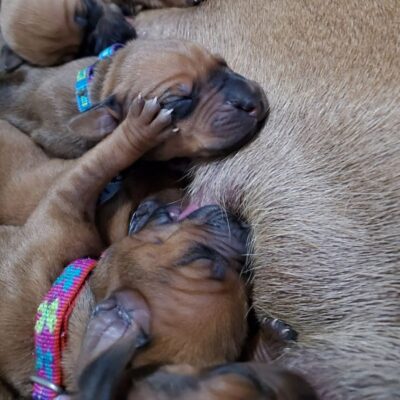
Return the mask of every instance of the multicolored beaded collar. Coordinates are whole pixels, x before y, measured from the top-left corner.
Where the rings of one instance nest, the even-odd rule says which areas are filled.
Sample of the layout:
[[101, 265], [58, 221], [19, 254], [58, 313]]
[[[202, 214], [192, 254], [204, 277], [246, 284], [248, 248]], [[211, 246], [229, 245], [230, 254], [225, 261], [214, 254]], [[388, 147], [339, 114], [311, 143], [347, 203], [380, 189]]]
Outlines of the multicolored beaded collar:
[[36, 358], [35, 371], [35, 376], [31, 376], [31, 381], [34, 383], [32, 399], [36, 400], [52, 400], [64, 392], [62, 386], [62, 370], [61, 366], [62, 356], [62, 352], [66, 345], [68, 321], [76, 300], [89, 275], [97, 264], [97, 261], [88, 258], [78, 260], [66, 267], [55, 282], [43, 301], [38, 308], [36, 316], [35, 333], [35, 354]]
[[[90, 98], [89, 86], [93, 79], [96, 63], [79, 71], [76, 78], [75, 90], [77, 106], [80, 113], [84, 112], [90, 109], [94, 106]], [[119, 50], [124, 46], [120, 44], [114, 44], [101, 52], [98, 56], [98, 60], [103, 60], [111, 57]]]
[[[85, 68], [79, 71], [76, 78], [75, 91], [76, 99], [78, 110], [82, 113], [91, 109], [94, 105], [91, 100], [89, 88], [90, 84], [93, 80], [95, 69], [96, 63]], [[110, 182], [102, 193], [98, 201], [98, 205], [104, 204], [113, 198], [120, 190], [122, 186], [123, 176], [118, 176]], [[98, 60], [104, 60], [110, 58], [119, 50], [125, 46], [117, 43], [103, 50], [98, 56]]]

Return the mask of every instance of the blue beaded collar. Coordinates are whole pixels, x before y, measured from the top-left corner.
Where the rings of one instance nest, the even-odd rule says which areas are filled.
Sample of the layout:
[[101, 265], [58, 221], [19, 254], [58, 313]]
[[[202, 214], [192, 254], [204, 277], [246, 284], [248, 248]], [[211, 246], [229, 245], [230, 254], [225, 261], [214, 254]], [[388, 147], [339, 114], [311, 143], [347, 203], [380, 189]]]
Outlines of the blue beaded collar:
[[[98, 61], [96, 63], [85, 68], [79, 71], [76, 78], [75, 90], [77, 106], [80, 113], [84, 112], [90, 109], [94, 106], [90, 98], [89, 86], [93, 79], [94, 75], [94, 70]], [[114, 44], [101, 52], [98, 56], [98, 60], [103, 60], [111, 57], [119, 50], [124, 46], [120, 44]]]

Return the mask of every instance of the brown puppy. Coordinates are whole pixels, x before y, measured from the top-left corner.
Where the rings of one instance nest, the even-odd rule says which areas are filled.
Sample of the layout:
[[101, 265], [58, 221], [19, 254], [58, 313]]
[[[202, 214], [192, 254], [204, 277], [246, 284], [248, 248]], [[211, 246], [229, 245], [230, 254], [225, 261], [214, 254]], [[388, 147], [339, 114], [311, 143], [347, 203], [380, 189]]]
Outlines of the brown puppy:
[[254, 302], [260, 321], [267, 315], [288, 320], [300, 333], [299, 341], [291, 349], [277, 355], [281, 364], [304, 372], [324, 399], [369, 400], [398, 400], [400, 391], [399, 368], [400, 328], [399, 310], [400, 144], [399, 137], [400, 115], [400, 81], [399, 32], [400, 8], [395, 0], [346, 1], [304, 0], [213, 0], [197, 10], [152, 12], [139, 15], [135, 23], [139, 37], [142, 26], [148, 38], [173, 37], [197, 41], [214, 51], [222, 53], [233, 68], [259, 82], [267, 89], [272, 106], [271, 118], [257, 141], [230, 159], [198, 169], [193, 187], [194, 200], [206, 203], [217, 201], [245, 217], [254, 229]]
[[122, 11], [125, 15], [134, 15], [136, 12], [138, 7], [143, 8], [154, 8], [177, 7], [185, 7], [197, 5], [203, 2], [205, 0], [104, 0], [108, 3], [113, 3], [119, 6]]
[[120, 340], [104, 351], [84, 369], [79, 379], [77, 393], [62, 396], [57, 400], [88, 400], [92, 399], [103, 400], [119, 399], [146, 400], [173, 400], [177, 399], [200, 400], [230, 400], [234, 399], [259, 400], [316, 400], [317, 396], [312, 387], [300, 376], [272, 365], [258, 363], [254, 362], [225, 364], [202, 369], [187, 365], [180, 365], [157, 368], [153, 367], [136, 368], [128, 367], [129, 362], [139, 356], [142, 351], [135, 343], [138, 339], [139, 333], [129, 340]]
[[[154, 362], [169, 363], [190, 363], [200, 367], [236, 359], [246, 334], [245, 316], [247, 311], [245, 287], [238, 274], [244, 259], [247, 230], [217, 207], [204, 207], [179, 222], [168, 207], [150, 207], [145, 203], [132, 220], [129, 236], [111, 246], [102, 257], [77, 302], [69, 322], [67, 348], [63, 355], [63, 373], [67, 387], [74, 390], [78, 372], [117, 341], [135, 337], [143, 341], [143, 333], [152, 333], [152, 343], [135, 360], [135, 365], [146, 365]], [[156, 102], [138, 99], [130, 106], [126, 120], [105, 140], [65, 170], [22, 227], [2, 226], [0, 230], [0, 321], [2, 328], [0, 334], [0, 378], [4, 386], [24, 396], [28, 396], [31, 389], [28, 377], [34, 372], [33, 345], [33, 326], [36, 309], [53, 282], [70, 260], [89, 255], [100, 255], [102, 245], [94, 223], [96, 201], [100, 193], [113, 176], [130, 165], [149, 150], [172, 136], [168, 126], [171, 122], [171, 114], [165, 109], [161, 111]], [[95, 304], [96, 312], [89, 318]]]
[[157, 7], [181, 7], [197, 5], [202, 0], [140, 0], [136, 1], [104, 0], [64, 0], [55, 2], [50, 0], [3, 0], [1, 4], [0, 17], [0, 26], [7, 44], [2, 50], [0, 62], [0, 70], [4, 69], [8, 71], [15, 69], [24, 61], [41, 66], [47, 66], [56, 65], [83, 56], [95, 55], [105, 48], [116, 42], [123, 43], [136, 37], [135, 31], [125, 19], [122, 12], [126, 13], [133, 13], [134, 7], [138, 5], [148, 8]]
[[4, 69], [8, 71], [15, 69], [24, 61], [41, 66], [56, 65], [73, 59], [79, 56], [93, 55], [115, 42], [125, 42], [135, 37], [135, 31], [126, 21], [118, 7], [107, 4], [100, 0], [63, 0], [55, 2], [50, 0], [31, 0], [27, 2], [23, 0], [3, 0], [1, 4], [0, 17], [1, 30], [7, 44], [2, 50], [0, 70]]
[[[6, 122], [0, 122], [0, 179], [3, 183], [0, 187], [0, 222], [7, 222], [11, 224], [23, 224], [28, 213], [39, 203], [40, 199], [44, 197], [52, 183], [59, 179], [77, 161], [69, 160], [49, 159], [27, 136], [19, 132]], [[99, 225], [103, 227], [105, 236], [108, 242], [116, 242], [125, 237], [128, 230], [128, 221], [131, 210], [136, 208], [139, 201], [150, 193], [148, 187], [154, 191], [175, 183], [171, 180], [171, 176], [161, 169], [155, 170], [138, 166], [130, 175], [128, 179], [126, 189], [121, 191], [113, 205], [107, 203], [98, 210]], [[162, 212], [155, 201], [147, 201], [139, 207], [130, 225], [130, 232], [144, 227], [147, 222], [154, 223], [153, 217], [160, 222], [164, 223], [172, 216], [171, 221], [175, 220], [180, 203], [173, 203]], [[99, 374], [96, 367], [91, 366], [85, 375], [83, 386], [86, 390], [101, 390], [101, 385], [95, 382]], [[233, 390], [240, 389], [240, 393], [251, 393], [240, 376], [233, 379], [226, 389], [228, 394]], [[161, 327], [156, 337], [162, 337], [163, 345], [168, 341], [168, 324], [166, 330], [164, 325], [158, 322], [154, 325]], [[220, 378], [212, 380], [210, 389], [208, 381], [204, 389], [196, 389], [196, 395], [205, 395], [207, 389], [212, 391]], [[160, 304], [171, 304], [162, 298], [155, 297], [152, 301], [152, 310], [160, 310]], [[174, 201], [180, 197], [170, 191], [163, 196], [166, 202]], [[181, 305], [174, 305], [175, 326], [179, 326], [185, 319], [177, 316], [176, 311]], [[156, 354], [154, 358], [148, 358], [150, 353], [146, 353], [146, 361], [162, 362], [162, 354]], [[119, 385], [120, 380], [119, 376], [111, 375], [109, 385]], [[270, 359], [263, 354], [264, 347], [260, 346], [261, 359], [257, 353], [255, 358], [265, 361]], [[192, 380], [202, 382], [202, 375], [193, 376]], [[182, 340], [174, 336], [169, 341], [173, 344]], [[145, 291], [146, 296], [154, 298], [154, 293]], [[272, 377], [268, 376], [264, 377], [270, 386]], [[89, 356], [93, 357], [94, 349], [89, 348]], [[167, 300], [171, 294], [171, 289], [166, 294]], [[87, 398], [98, 398], [93, 393]], [[151, 280], [147, 277], [145, 281], [148, 285]], [[113, 365], [113, 369], [121, 368], [117, 365]], [[93, 382], [88, 389], [88, 381]], [[5, 388], [0, 393], [4, 396]], [[297, 394], [297, 387], [292, 392]], [[122, 249], [115, 250], [120, 254]], [[174, 272], [167, 273], [172, 277]], [[159, 181], [164, 176], [164, 182]], [[169, 325], [173, 319], [169, 318]], [[255, 393], [260, 393], [253, 388]], [[181, 389], [185, 393], [185, 387]], [[137, 284], [143, 280], [139, 279]], [[182, 328], [181, 334], [185, 332]], [[192, 283], [188, 284], [193, 288]], [[158, 380], [157, 375], [154, 379]]]
[[79, 391], [75, 396], [63, 396], [58, 400], [88, 400], [92, 399], [109, 400], [114, 398], [132, 400], [239, 400], [316, 400], [317, 397], [312, 387], [300, 376], [285, 370], [264, 364], [252, 363], [236, 363], [205, 369], [199, 369], [182, 365], [163, 368], [155, 372], [142, 376], [139, 371], [131, 370], [125, 373], [121, 366], [126, 352], [131, 355], [129, 343], [121, 343], [101, 356], [101, 362], [96, 365], [90, 365], [81, 376]]
[[220, 57], [215, 57], [198, 45], [188, 42], [170, 40], [166, 41], [134, 41], [116, 53], [113, 57], [99, 62], [95, 65], [93, 78], [87, 89], [94, 107], [83, 113], [78, 112], [75, 95], [75, 84], [77, 72], [95, 63], [96, 59], [90, 58], [74, 61], [60, 67], [45, 69], [37, 69], [26, 66], [0, 80], [0, 117], [7, 120], [29, 135], [50, 154], [66, 158], [78, 157], [114, 130], [121, 120], [125, 118], [129, 102], [140, 93], [146, 96], [157, 96], [162, 106], [173, 110], [174, 123], [179, 132], [171, 141], [152, 152], [150, 156], [168, 160], [172, 151], [179, 157], [205, 157], [222, 154], [240, 147], [253, 138], [260, 130], [267, 116], [268, 106], [264, 92], [259, 85], [233, 72]]

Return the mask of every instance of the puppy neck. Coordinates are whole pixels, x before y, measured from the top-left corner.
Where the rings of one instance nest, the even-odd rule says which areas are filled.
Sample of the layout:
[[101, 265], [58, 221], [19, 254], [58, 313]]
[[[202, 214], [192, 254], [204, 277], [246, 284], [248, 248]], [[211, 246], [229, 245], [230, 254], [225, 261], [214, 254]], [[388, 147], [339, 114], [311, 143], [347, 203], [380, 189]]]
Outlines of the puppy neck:
[[90, 318], [97, 304], [104, 296], [96, 289], [104, 274], [101, 266], [97, 265], [92, 272], [76, 301], [68, 322], [67, 343], [64, 351], [62, 355], [62, 368], [64, 380], [63, 385], [69, 393], [77, 390], [78, 379], [82, 370], [83, 366], [79, 365], [81, 351], [82, 345]]
[[63, 384], [69, 392], [77, 390], [77, 381], [79, 374], [79, 358], [81, 347], [89, 320], [92, 312], [95, 306], [95, 298], [88, 282], [82, 290], [77, 300], [68, 322], [67, 345], [62, 356], [62, 365], [64, 380]]
[[116, 71], [118, 65], [121, 61], [124, 53], [127, 50], [123, 48], [111, 57], [106, 59], [97, 61], [94, 70], [94, 75], [93, 80], [89, 87], [89, 92], [91, 100], [94, 106], [100, 103], [110, 96], [114, 94], [113, 90], [117, 85], [118, 75]]

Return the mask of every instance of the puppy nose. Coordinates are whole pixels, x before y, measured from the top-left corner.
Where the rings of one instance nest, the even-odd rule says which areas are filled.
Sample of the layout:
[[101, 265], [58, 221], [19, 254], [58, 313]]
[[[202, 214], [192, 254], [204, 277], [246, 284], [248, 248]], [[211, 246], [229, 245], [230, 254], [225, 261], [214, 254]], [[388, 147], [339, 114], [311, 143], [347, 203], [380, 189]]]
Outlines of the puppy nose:
[[269, 108], [267, 99], [265, 94], [261, 87], [257, 83], [250, 81], [239, 75], [232, 73], [225, 85], [225, 94], [226, 102], [239, 110], [246, 112], [257, 119], [261, 119], [265, 118]]

